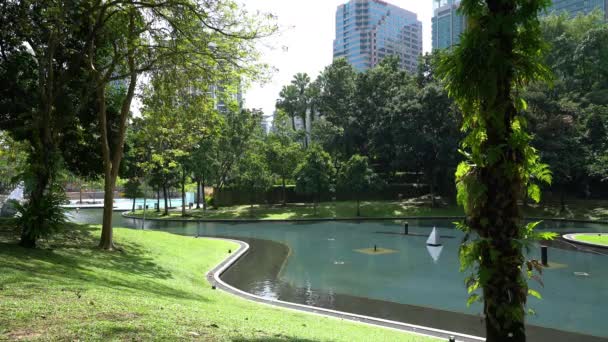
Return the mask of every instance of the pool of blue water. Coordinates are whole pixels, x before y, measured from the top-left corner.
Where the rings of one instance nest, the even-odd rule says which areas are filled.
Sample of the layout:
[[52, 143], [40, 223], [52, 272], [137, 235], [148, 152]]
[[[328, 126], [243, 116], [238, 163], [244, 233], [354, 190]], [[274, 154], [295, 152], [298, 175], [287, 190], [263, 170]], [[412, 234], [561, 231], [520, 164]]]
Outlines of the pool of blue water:
[[[167, 222], [147, 221], [143, 227], [141, 220], [125, 219], [116, 213], [113, 225], [133, 228], [161, 230], [183, 235], [226, 236], [272, 240], [288, 245], [290, 253], [278, 277], [280, 281], [311, 292], [334, 293], [474, 315], [481, 313], [481, 305], [466, 306], [467, 294], [464, 284], [465, 274], [459, 271], [458, 248], [463, 234], [454, 229], [452, 222], [445, 220], [409, 220], [409, 236], [400, 235], [403, 229], [402, 223], [391, 222], [247, 223], [232, 224], [226, 223]], [[528, 318], [529, 323], [543, 327], [603, 337], [608, 337], [605, 319], [608, 315], [608, 256], [600, 253], [590, 253], [551, 247], [549, 253], [550, 268], [543, 272], [544, 287], [531, 281], [531, 287], [542, 293], [543, 299], [529, 298], [529, 305], [537, 314]], [[542, 228], [557, 232], [583, 231], [588, 232], [608, 232], [608, 225], [584, 223], [547, 222], [542, 224]], [[281, 295], [273, 290], [272, 279], [249, 285], [248, 291], [270, 298], [277, 298]], [[101, 210], [82, 210], [72, 214], [74, 221], [85, 223], [100, 223]], [[426, 237], [434, 226], [438, 228], [443, 246], [434, 248], [426, 246]], [[529, 257], [540, 258], [540, 246], [530, 248]], [[368, 253], [374, 246], [386, 250], [386, 254]]]

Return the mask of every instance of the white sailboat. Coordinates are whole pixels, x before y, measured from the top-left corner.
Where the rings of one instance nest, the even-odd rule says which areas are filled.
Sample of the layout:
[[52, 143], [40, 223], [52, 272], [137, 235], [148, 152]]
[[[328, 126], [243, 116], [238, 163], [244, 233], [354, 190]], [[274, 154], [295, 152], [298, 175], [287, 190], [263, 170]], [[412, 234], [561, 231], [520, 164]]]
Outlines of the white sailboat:
[[440, 237], [437, 231], [436, 227], [434, 227], [426, 242], [428, 246], [440, 246], [442, 245], [440, 242], [439, 237]]

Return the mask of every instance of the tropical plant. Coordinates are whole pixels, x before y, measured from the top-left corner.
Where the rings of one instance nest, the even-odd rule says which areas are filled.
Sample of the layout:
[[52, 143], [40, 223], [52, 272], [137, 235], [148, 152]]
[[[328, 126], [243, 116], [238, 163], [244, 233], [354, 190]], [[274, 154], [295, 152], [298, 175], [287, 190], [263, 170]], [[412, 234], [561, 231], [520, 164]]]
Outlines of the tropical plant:
[[526, 276], [533, 276], [534, 269], [541, 271], [538, 262], [526, 261], [523, 252], [527, 244], [538, 238], [551, 238], [551, 234], [534, 233], [535, 224], [524, 225], [518, 204], [526, 184], [529, 196], [536, 201], [540, 201], [540, 188], [533, 180], [549, 182], [551, 178], [546, 165], [541, 164], [536, 150], [530, 146], [531, 138], [526, 129], [526, 121], [521, 114], [527, 104], [519, 98], [518, 91], [532, 80], [549, 77], [549, 71], [543, 63], [543, 45], [538, 14], [549, 2], [545, 0], [463, 0], [460, 5], [460, 12], [467, 17], [468, 25], [459, 45], [442, 59], [438, 73], [443, 79], [449, 93], [457, 102], [463, 113], [462, 129], [468, 133], [461, 143], [466, 159], [458, 167], [456, 174], [459, 203], [463, 204], [467, 217], [466, 221], [457, 226], [467, 233], [460, 251], [461, 268], [474, 270], [466, 282], [470, 295], [469, 302], [484, 300], [483, 311], [485, 319], [487, 341], [526, 341], [525, 322], [527, 295], [539, 295], [527, 285]]

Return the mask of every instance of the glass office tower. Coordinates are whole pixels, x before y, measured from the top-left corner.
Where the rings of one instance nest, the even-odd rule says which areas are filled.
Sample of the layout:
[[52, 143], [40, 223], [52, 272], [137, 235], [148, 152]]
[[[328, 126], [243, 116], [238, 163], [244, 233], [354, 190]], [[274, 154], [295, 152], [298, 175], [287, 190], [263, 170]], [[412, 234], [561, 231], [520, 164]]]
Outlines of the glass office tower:
[[571, 16], [575, 16], [579, 14], [587, 14], [597, 9], [601, 10], [604, 14], [604, 17], [607, 18], [608, 0], [553, 0], [551, 5], [546, 12], [551, 13], [557, 13], [568, 12]]
[[391, 55], [397, 55], [400, 59], [402, 67], [412, 72], [416, 71], [419, 57], [422, 53], [422, 24], [414, 13], [380, 0], [352, 0], [338, 7], [336, 14], [336, 35], [333, 46], [333, 53], [334, 59], [345, 58], [359, 71], [364, 71], [375, 66], [385, 57]]
[[432, 21], [432, 43], [433, 49], [441, 49], [448, 48], [459, 43], [461, 33], [465, 30], [465, 18], [457, 13], [460, 1], [454, 0], [433, 0], [434, 14]]
[[[448, 48], [459, 43], [461, 34], [465, 31], [466, 23], [465, 18], [457, 13], [460, 1], [458, 0], [433, 0], [434, 14], [432, 21], [432, 43], [433, 49], [441, 49]], [[597, 9], [603, 12], [605, 18], [608, 19], [608, 0], [553, 0], [551, 5], [546, 9], [545, 14], [555, 13], [557, 14], [567, 12], [571, 16], [575, 16], [579, 14], [587, 14]]]

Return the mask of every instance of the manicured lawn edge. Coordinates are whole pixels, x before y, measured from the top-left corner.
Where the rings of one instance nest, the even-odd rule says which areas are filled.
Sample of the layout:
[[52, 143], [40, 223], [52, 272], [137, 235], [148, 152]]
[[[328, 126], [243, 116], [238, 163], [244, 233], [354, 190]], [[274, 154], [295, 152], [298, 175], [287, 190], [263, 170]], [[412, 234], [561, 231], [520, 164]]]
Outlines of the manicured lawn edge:
[[76, 226], [64, 236], [52, 238], [38, 250], [29, 250], [16, 246], [14, 237], [0, 236], [0, 285], [0, 339], [55, 340], [153, 340], [265, 341], [370, 341], [374, 340], [399, 341], [431, 341], [435, 339], [343, 320], [277, 308], [248, 301], [223, 291], [213, 290], [205, 278], [205, 274], [228, 256], [228, 249], [234, 250], [239, 246], [230, 242], [204, 238], [198, 239], [163, 232], [128, 229], [115, 229], [116, 244], [124, 250], [109, 252], [100, 251], [95, 246], [99, 232], [99, 227]]
[[[393, 217], [363, 217], [337, 217], [315, 218], [281, 219], [261, 219], [257, 218], [245, 219], [210, 219], [190, 217], [183, 218], [169, 217], [165, 218], [151, 217], [145, 217], [146, 220], [154, 221], [175, 222], [217, 222], [236, 223], [240, 222], [245, 223], [270, 222], [313, 222], [336, 221], [390, 221], [419, 220], [462, 220], [466, 216], [415, 216]], [[525, 220], [538, 221], [570, 222], [577, 223], [587, 223], [608, 224], [607, 220], [596, 220], [574, 219], [563, 218], [541, 217], [524, 217]], [[121, 214], [124, 218], [143, 220], [143, 216], [128, 211]]]
[[[597, 243], [580, 239], [580, 237], [587, 236], [596, 236], [599, 234], [597, 233], [577, 233], [575, 234], [566, 234], [562, 236], [564, 239], [570, 242], [589, 246], [603, 248], [608, 249], [608, 244], [601, 243]], [[600, 234], [604, 236], [607, 234]]]

